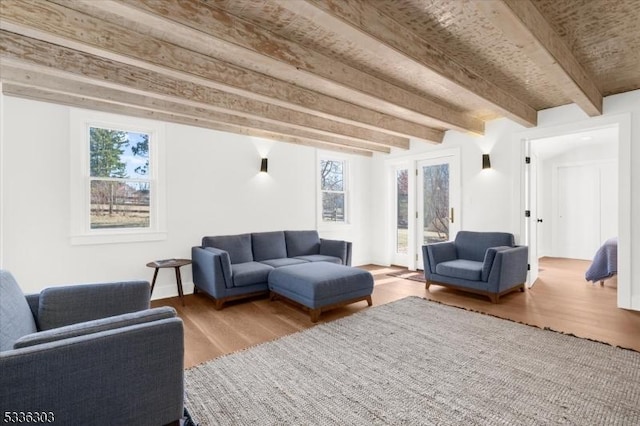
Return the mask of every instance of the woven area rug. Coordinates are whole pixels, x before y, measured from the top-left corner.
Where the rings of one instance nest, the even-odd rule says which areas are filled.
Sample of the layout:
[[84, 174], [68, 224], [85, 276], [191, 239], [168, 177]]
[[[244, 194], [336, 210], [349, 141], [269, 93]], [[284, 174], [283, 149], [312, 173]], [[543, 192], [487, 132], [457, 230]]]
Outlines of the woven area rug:
[[598, 425], [640, 425], [640, 353], [431, 302], [417, 297], [409, 297], [398, 301], [364, 310], [353, 315], [210, 361], [186, 371], [186, 405], [194, 420], [202, 425], [524, 425], [547, 424]]
[[424, 272], [420, 271], [400, 270], [402, 271], [391, 272], [386, 274], [389, 276], [397, 277], [409, 280], [425, 283]]

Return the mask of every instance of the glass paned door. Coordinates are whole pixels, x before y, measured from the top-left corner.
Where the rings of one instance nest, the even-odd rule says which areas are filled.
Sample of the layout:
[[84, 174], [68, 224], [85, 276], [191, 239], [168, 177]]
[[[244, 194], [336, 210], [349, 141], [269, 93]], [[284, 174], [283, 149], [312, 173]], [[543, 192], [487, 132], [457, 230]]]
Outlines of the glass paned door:
[[409, 223], [408, 196], [408, 169], [398, 169], [395, 174], [396, 188], [396, 245], [396, 253], [406, 255], [408, 252], [408, 237], [409, 231], [408, 227]]
[[459, 204], [459, 193], [457, 181], [457, 166], [452, 157], [441, 157], [418, 162], [417, 174], [418, 179], [417, 186], [417, 236], [416, 240], [417, 244], [417, 269], [423, 269], [422, 246], [426, 244], [448, 241], [454, 238], [459, 228], [459, 221], [456, 215]]

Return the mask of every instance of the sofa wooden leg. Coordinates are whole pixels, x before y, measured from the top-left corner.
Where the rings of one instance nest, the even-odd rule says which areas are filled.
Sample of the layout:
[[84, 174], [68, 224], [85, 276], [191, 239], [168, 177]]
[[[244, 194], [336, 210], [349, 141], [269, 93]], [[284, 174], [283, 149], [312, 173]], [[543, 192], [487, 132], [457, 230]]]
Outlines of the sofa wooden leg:
[[312, 323], [314, 323], [318, 322], [321, 311], [321, 309], [310, 309], [310, 319]]
[[492, 303], [496, 304], [498, 303], [499, 295], [497, 294], [488, 294], [488, 296]]
[[366, 299], [367, 303], [369, 307], [372, 306], [372, 300], [371, 296], [368, 296]]
[[520, 288], [520, 292], [525, 292], [525, 288], [524, 283]]
[[426, 281], [425, 285], [425, 289], [428, 290], [429, 290], [429, 288], [431, 284], [429, 281]]
[[223, 308], [224, 300], [225, 299], [215, 299], [214, 305], [214, 309], [216, 310], [220, 310]]

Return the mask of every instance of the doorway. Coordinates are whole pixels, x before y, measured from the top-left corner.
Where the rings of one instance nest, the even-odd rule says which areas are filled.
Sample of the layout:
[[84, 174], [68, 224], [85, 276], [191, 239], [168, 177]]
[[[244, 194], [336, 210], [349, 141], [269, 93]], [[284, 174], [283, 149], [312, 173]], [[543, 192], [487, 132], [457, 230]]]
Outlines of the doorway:
[[391, 264], [405, 266], [410, 270], [423, 269], [422, 244], [453, 239], [460, 228], [460, 208], [461, 198], [459, 157], [461, 152], [457, 149], [440, 150], [406, 158], [393, 159], [388, 162], [390, 169], [390, 185], [393, 210], [391, 214]]
[[[623, 294], [619, 294], [618, 307], [624, 307], [630, 303], [628, 275], [630, 269], [627, 262], [629, 242], [625, 240], [630, 226], [628, 212], [629, 194], [624, 190], [626, 182], [630, 181], [629, 157], [630, 139], [628, 118], [622, 116], [592, 119], [582, 125], [560, 126], [555, 129], [537, 129], [520, 134], [523, 146], [526, 161], [523, 167], [523, 203], [526, 214], [528, 209], [533, 208], [523, 222], [523, 234], [530, 249], [530, 262], [531, 268], [527, 285], [532, 286], [536, 281], [538, 269], [533, 267], [538, 258], [545, 256], [559, 258], [591, 260], [602, 242], [613, 236], [620, 236], [618, 283]], [[535, 164], [531, 171], [530, 164]]]

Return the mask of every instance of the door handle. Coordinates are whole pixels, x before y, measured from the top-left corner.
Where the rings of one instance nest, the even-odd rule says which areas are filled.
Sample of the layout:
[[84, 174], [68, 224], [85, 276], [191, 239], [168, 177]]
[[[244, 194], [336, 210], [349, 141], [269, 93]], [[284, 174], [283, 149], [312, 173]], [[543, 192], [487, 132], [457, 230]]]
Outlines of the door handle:
[[454, 210], [453, 206], [450, 210], [450, 222], [453, 223], [454, 223]]
[[543, 219], [538, 218], [537, 221], [538, 223], [542, 223], [543, 221]]

